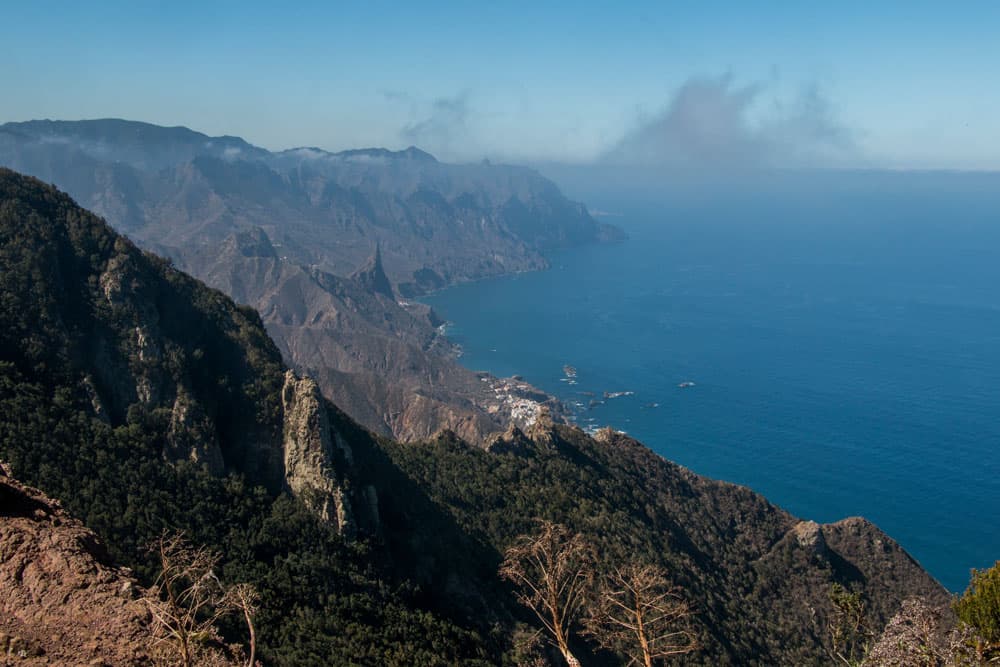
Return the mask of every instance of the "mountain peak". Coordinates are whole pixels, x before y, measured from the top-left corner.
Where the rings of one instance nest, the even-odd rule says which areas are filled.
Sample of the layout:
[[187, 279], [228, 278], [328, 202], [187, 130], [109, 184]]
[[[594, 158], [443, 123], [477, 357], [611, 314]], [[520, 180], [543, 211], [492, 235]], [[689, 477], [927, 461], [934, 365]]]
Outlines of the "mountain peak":
[[351, 278], [362, 285], [367, 289], [375, 293], [381, 294], [391, 299], [395, 298], [392, 286], [385, 273], [382, 262], [380, 248], [380, 244], [376, 242], [374, 253], [362, 267], [352, 274]]
[[397, 152], [397, 154], [411, 160], [431, 162], [437, 162], [437, 159], [433, 155], [414, 146], [410, 146], [402, 151]]
[[255, 257], [277, 259], [277, 254], [268, 235], [260, 227], [254, 226], [233, 233], [222, 243], [222, 250], [230, 252], [243, 257]]

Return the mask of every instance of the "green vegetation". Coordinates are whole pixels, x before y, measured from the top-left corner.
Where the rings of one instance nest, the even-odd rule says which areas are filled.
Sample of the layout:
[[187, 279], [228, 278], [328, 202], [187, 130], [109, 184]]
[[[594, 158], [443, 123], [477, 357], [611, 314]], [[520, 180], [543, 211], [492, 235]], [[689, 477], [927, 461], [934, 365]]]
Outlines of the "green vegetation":
[[[830, 649], [829, 633], [823, 630], [834, 611], [827, 594], [833, 582], [864, 593], [872, 624], [885, 623], [895, 612], [902, 596], [880, 580], [861, 557], [851, 564], [835, 552], [819, 555], [801, 547], [790, 532], [795, 520], [746, 488], [707, 480], [665, 461], [629, 437], [607, 431], [592, 439], [573, 427], [540, 427], [532, 447], [521, 453], [496, 454], [476, 449], [447, 434], [422, 447], [385, 443], [391, 459], [452, 516], [462, 529], [501, 554], [522, 536], [537, 531], [536, 518], [560, 524], [587, 537], [597, 552], [596, 575], [603, 579], [628, 562], [641, 562], [667, 572], [692, 604], [692, 633], [701, 650], [684, 658], [686, 664], [802, 664], [827, 663]], [[573, 653], [585, 663], [596, 647], [570, 643]], [[858, 576], [869, 577], [867, 588], [859, 586]], [[532, 623], [529, 613], [520, 617]], [[904, 555], [898, 567], [905, 568]]]
[[[146, 548], [165, 531], [181, 531], [195, 544], [220, 552], [223, 581], [249, 583], [262, 595], [257, 620], [260, 658], [268, 664], [471, 664], [491, 653], [477, 628], [453, 622], [429, 607], [434, 600], [388, 568], [389, 558], [378, 542], [345, 543], [334, 529], [282, 492], [280, 478], [272, 473], [280, 463], [282, 365], [256, 314], [132, 246], [66, 197], [38, 182], [0, 169], [0, 355], [0, 455], [20, 478], [56, 498], [102, 537], [115, 561], [132, 566], [146, 585], [154, 582], [159, 566]], [[181, 443], [218, 446], [226, 468], [210, 472], [208, 463], [164, 458]], [[189, 397], [195, 418], [183, 425], [174, 418], [174, 400], [181, 393]], [[228, 639], [242, 640], [246, 632], [235, 620], [233, 627], [222, 626]], [[353, 426], [360, 454], [370, 438]]]
[[832, 655], [837, 662], [848, 665], [857, 665], [869, 650], [872, 639], [872, 633], [869, 627], [865, 603], [859, 592], [849, 592], [838, 582], [830, 587], [829, 597], [834, 609], [830, 630]]
[[977, 652], [984, 658], [1000, 661], [1000, 560], [992, 567], [983, 571], [973, 570], [970, 583], [966, 591], [954, 604], [954, 609], [960, 621], [974, 630], [978, 638]]
[[[954, 614], [947, 613], [947, 608], [936, 607], [919, 598], [911, 598], [903, 602], [899, 611], [889, 622], [876, 642], [869, 647], [866, 642], [858, 660], [841, 657], [844, 664], [866, 667], [907, 667], [911, 665], [930, 667], [968, 666], [977, 667], [1000, 663], [1000, 561], [991, 568], [983, 571], [973, 570], [969, 586], [963, 595], [954, 600], [952, 607]], [[830, 595], [848, 609], [855, 609], [849, 596], [842, 591], [833, 591]]]
[[[151, 584], [157, 573], [157, 565], [144, 548], [164, 530], [182, 530], [198, 545], [208, 545], [223, 554], [222, 569], [224, 581], [252, 583], [262, 594], [259, 618], [260, 654], [267, 664], [306, 665], [329, 660], [367, 664], [407, 664], [418, 655], [422, 664], [453, 664], [456, 660], [480, 657], [486, 653], [478, 636], [420, 608], [412, 592], [380, 579], [370, 565], [370, 550], [363, 544], [345, 544], [332, 527], [317, 520], [301, 503], [284, 495], [273, 498], [263, 487], [249, 485], [241, 475], [212, 476], [201, 466], [187, 463], [165, 466], [157, 444], [161, 437], [149, 424], [133, 423], [113, 428], [60, 400], [61, 391], [54, 398], [40, 385], [27, 382], [7, 363], [0, 365], [0, 414], [18, 416], [17, 421], [5, 419], [0, 427], [0, 454], [22, 478], [57, 498], [103, 537], [114, 558], [135, 568], [143, 581]], [[236, 624], [235, 638], [242, 638], [246, 632]]]

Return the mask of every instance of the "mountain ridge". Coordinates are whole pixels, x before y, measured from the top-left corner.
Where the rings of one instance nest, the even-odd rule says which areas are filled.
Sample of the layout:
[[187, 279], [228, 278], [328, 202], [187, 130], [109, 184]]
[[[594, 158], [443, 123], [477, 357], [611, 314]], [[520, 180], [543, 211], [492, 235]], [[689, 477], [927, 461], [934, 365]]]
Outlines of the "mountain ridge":
[[[429, 344], [440, 322], [411, 298], [457, 282], [548, 267], [544, 252], [555, 247], [615, 238], [617, 232], [592, 220], [583, 205], [566, 200], [553, 184], [528, 168], [491, 165], [447, 165], [413, 147], [397, 152], [375, 149], [331, 153], [300, 149], [273, 153], [242, 143], [227, 142], [184, 128], [166, 128], [127, 121], [32, 122], [0, 125], [0, 162], [58, 185], [148, 250], [171, 257], [178, 266], [265, 314], [266, 323], [291, 365], [316, 376], [325, 392], [378, 432], [403, 438], [426, 437], [445, 425], [478, 442], [507, 427], [512, 407], [538, 392], [513, 381], [482, 377], [457, 365], [452, 346], [442, 340]], [[374, 244], [379, 247], [386, 282], [371, 283], [386, 299], [345, 300], [329, 280], [287, 282], [294, 275], [352, 276], [369, 260]], [[275, 315], [286, 297], [291, 303], [325, 301], [345, 318], [290, 326]], [[391, 341], [401, 369], [412, 369], [396, 391], [368, 369], [384, 365], [385, 341]], [[390, 292], [415, 319], [404, 328], [394, 326], [402, 318]], [[265, 259], [250, 261], [243, 252], [268, 253], [273, 267], [261, 271]], [[343, 354], [343, 337], [353, 338], [351, 354]], [[234, 243], [245, 246], [237, 253], [230, 251]], [[339, 389], [345, 377], [351, 390]], [[353, 330], [348, 323], [365, 323]]]

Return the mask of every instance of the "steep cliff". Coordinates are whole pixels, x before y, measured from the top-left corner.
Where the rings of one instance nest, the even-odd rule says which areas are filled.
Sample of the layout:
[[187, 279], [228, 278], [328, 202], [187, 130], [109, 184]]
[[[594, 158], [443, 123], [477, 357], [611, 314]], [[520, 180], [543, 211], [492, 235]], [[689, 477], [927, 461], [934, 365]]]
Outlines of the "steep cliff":
[[254, 305], [285, 359], [291, 360], [296, 369], [314, 378], [325, 395], [372, 431], [411, 442], [428, 437], [441, 428], [450, 428], [472, 442], [481, 442], [491, 433], [502, 430], [513, 420], [523, 426], [528, 425], [515, 408], [514, 384], [469, 371], [456, 362], [458, 351], [437, 329], [441, 322], [425, 305], [394, 298], [374, 257], [351, 278], [342, 278], [314, 268], [310, 270], [278, 257], [268, 236], [258, 227], [228, 237], [220, 247], [207, 248], [181, 264], [182, 268], [202, 266], [204, 279], [239, 302]]
[[354, 516], [338, 475], [335, 459], [349, 465], [352, 461], [351, 449], [342, 436], [331, 428], [324, 401], [315, 382], [307, 378], [297, 378], [293, 372], [287, 371], [282, 392], [282, 401], [284, 417], [284, 466], [286, 483], [293, 494], [302, 498], [323, 520], [336, 522], [341, 535], [355, 537]]
[[466, 280], [545, 267], [545, 249], [618, 237], [619, 231], [594, 221], [582, 205], [566, 199], [552, 183], [529, 169], [499, 165], [450, 165], [414, 148], [397, 152], [375, 149], [330, 153], [310, 148], [271, 153], [233, 137], [209, 137], [190, 130], [109, 119], [77, 122], [37, 121], [0, 125], [0, 163], [57, 184], [146, 248], [171, 257], [180, 268], [259, 311], [289, 365], [316, 378], [325, 394], [373, 431], [405, 440], [418, 440], [446, 427], [477, 443], [516, 420], [502, 382], [487, 382], [455, 363], [455, 351], [435, 329], [442, 323], [421, 305], [397, 300]]
[[172, 268], [167, 262], [139, 250], [96, 217], [77, 208], [69, 198], [10, 171], [0, 169], [0, 263], [5, 297], [0, 305], [3, 326], [0, 336], [3, 357], [18, 373], [64, 391], [67, 398], [113, 426], [143, 423], [155, 426], [159, 435], [158, 449], [167, 460], [194, 462], [216, 475], [235, 471], [276, 493], [286, 487], [298, 494], [315, 487], [342, 509], [330, 514], [323, 500], [316, 509], [345, 527], [352, 523], [348, 500], [337, 483], [332, 449], [320, 445], [333, 440], [316, 385], [284, 372], [279, 352], [265, 332], [257, 314]]

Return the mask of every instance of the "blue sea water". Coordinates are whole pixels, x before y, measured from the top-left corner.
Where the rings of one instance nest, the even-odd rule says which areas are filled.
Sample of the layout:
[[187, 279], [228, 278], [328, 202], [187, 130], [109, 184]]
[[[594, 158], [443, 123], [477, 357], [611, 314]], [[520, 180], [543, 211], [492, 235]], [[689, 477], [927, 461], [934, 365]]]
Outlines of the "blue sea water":
[[[796, 515], [826, 523], [851, 515], [865, 515], [891, 535], [951, 591], [964, 590], [971, 568], [990, 566], [1000, 555], [1000, 190], [993, 183], [938, 187], [933, 182], [872, 186], [861, 174], [849, 182], [825, 185], [819, 176], [807, 184], [667, 192], [635, 201], [603, 193], [599, 203], [631, 237], [623, 243], [580, 247], [552, 254], [550, 270], [453, 287], [426, 299], [451, 323], [449, 335], [464, 347], [463, 364], [500, 375], [517, 374], [575, 406], [580, 426], [609, 425], [628, 432], [662, 455], [701, 474], [749, 486]], [[577, 368], [576, 385], [565, 380], [563, 365]], [[604, 392], [635, 392], [604, 400]]]

